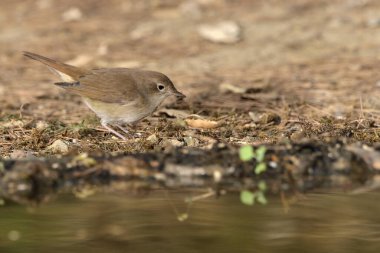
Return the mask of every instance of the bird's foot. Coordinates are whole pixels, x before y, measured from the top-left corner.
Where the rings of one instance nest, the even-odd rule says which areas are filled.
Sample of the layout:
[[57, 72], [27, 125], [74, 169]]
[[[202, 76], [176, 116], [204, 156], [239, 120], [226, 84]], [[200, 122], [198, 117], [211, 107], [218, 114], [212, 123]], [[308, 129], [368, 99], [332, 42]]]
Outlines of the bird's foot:
[[123, 135], [119, 133], [113, 129], [109, 126], [108, 127], [107, 123], [102, 123], [102, 126], [108, 130], [110, 132], [116, 136], [123, 140], [127, 140], [127, 138]]
[[139, 138], [142, 137], [142, 134], [137, 132], [133, 133], [131, 133], [131, 131], [122, 126], [118, 124], [115, 124], [115, 126], [116, 126], [125, 133], [130, 136], [135, 138]]

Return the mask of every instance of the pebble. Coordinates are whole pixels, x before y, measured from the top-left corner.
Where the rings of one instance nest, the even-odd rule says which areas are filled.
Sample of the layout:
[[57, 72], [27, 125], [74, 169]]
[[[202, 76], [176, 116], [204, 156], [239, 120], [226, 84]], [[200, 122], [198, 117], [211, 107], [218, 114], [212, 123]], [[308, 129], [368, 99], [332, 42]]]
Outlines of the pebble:
[[13, 150], [12, 154], [11, 152], [9, 156], [12, 159], [18, 159], [29, 158], [33, 158], [35, 157], [32, 153], [31, 151], [17, 150]]
[[221, 43], [230, 44], [235, 43], [241, 40], [241, 28], [236, 22], [232, 21], [224, 21], [214, 24], [203, 24], [198, 27], [198, 31], [199, 35], [205, 39], [215, 43]]
[[97, 50], [97, 54], [100, 55], [107, 55], [109, 51], [109, 47], [108, 44], [104, 43], [101, 43], [98, 48]]
[[380, 25], [380, 18], [370, 18], [372, 19], [368, 19], [367, 22], [367, 26], [370, 27], [379, 27]]
[[158, 139], [156, 135], [154, 134], [151, 135], [146, 138], [146, 139], [148, 142], [152, 144], [156, 144], [158, 141]]
[[64, 141], [59, 139], [55, 141], [50, 145], [46, 149], [52, 152], [53, 153], [60, 154], [64, 154], [68, 152], [69, 151], [69, 147], [67, 143]]
[[220, 84], [219, 88], [221, 92], [226, 93], [230, 92], [238, 94], [241, 94], [246, 93], [247, 89], [245, 88], [239, 87], [226, 82], [224, 82]]
[[260, 114], [253, 112], [249, 112], [249, 115], [253, 122], [256, 123], [261, 124], [265, 124], [272, 123], [272, 122], [276, 125], [280, 124], [281, 122], [281, 117], [278, 115], [274, 113], [264, 113]]
[[190, 136], [186, 136], [188, 137], [184, 137], [184, 140], [187, 146], [192, 147], [198, 146], [199, 142], [199, 140]]
[[67, 22], [72, 21], [77, 21], [83, 18], [83, 15], [80, 9], [76, 7], [73, 7], [63, 12], [62, 17], [63, 21]]
[[174, 147], [181, 147], [185, 144], [184, 143], [179, 141], [176, 139], [165, 139], [161, 142], [161, 146], [165, 149], [170, 149]]
[[304, 131], [302, 130], [298, 130], [300, 131], [297, 131], [293, 133], [290, 135], [290, 139], [293, 141], [301, 141], [302, 139], [306, 137], [306, 135]]
[[248, 114], [250, 118], [251, 118], [253, 122], [258, 123], [260, 119], [260, 114], [255, 112], [249, 112]]
[[260, 116], [259, 123], [264, 124], [275, 123], [273, 124], [277, 125], [281, 123], [281, 117], [278, 115], [274, 113], [264, 113]]

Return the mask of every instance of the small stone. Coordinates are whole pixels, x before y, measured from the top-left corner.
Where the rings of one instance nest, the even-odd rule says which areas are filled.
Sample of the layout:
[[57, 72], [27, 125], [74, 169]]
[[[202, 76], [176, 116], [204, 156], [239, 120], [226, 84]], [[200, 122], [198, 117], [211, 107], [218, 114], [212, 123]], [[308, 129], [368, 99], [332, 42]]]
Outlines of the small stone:
[[152, 144], [156, 144], [158, 141], [158, 139], [156, 135], [154, 134], [151, 135], [146, 138], [146, 140]]
[[179, 141], [176, 139], [166, 139], [162, 141], [161, 144], [162, 147], [167, 150], [168, 149], [170, 149], [174, 147], [181, 147], [185, 144], [184, 143]]
[[12, 159], [20, 159], [29, 158], [33, 158], [35, 157], [32, 153], [31, 151], [17, 150], [13, 150], [12, 154], [11, 152], [9, 156]]
[[242, 126], [244, 130], [245, 129], [250, 129], [258, 127], [257, 126], [257, 124], [253, 122], [249, 122], [251, 123], [247, 123]]
[[100, 44], [100, 45], [97, 50], [97, 54], [100, 55], [107, 55], [107, 54], [109, 50], [108, 45], [104, 43]]
[[255, 112], [249, 112], [248, 114], [250, 118], [251, 118], [253, 122], [258, 123], [260, 119], [260, 114], [259, 114]]
[[172, 146], [179, 147], [183, 146], [183, 143], [179, 141], [176, 139], [171, 139], [170, 142]]
[[69, 151], [69, 147], [67, 143], [64, 141], [59, 139], [55, 141], [52, 144], [46, 148], [48, 150], [52, 152], [52, 153], [61, 154], [67, 153]]
[[43, 121], [38, 121], [36, 124], [36, 128], [38, 131], [42, 131], [46, 129], [47, 127], [48, 129], [49, 124], [47, 122]]
[[372, 18], [367, 21], [367, 26], [370, 27], [379, 27], [380, 25], [380, 18]]
[[215, 43], [224, 43], [228, 44], [235, 43], [241, 40], [241, 29], [239, 25], [235, 22], [233, 21], [224, 21], [214, 24], [204, 24], [199, 26], [198, 29], [198, 34], [205, 39]]
[[181, 129], [182, 128], [186, 128], [187, 126], [187, 124], [185, 120], [181, 119], [177, 119], [173, 121], [173, 125], [177, 128]]
[[260, 124], [264, 124], [275, 123], [273, 124], [277, 125], [281, 123], [281, 117], [278, 115], [274, 113], [263, 113], [259, 118], [259, 122]]
[[76, 7], [73, 7], [65, 11], [62, 15], [63, 22], [64, 21], [68, 22], [71, 21], [77, 21], [81, 19], [82, 19], [83, 15], [80, 9]]
[[199, 144], [199, 140], [195, 138], [194, 138], [191, 136], [186, 136], [188, 137], [184, 137], [184, 140], [187, 146], [192, 147], [194, 147], [198, 145]]
[[305, 132], [301, 130], [299, 131], [297, 131], [293, 133], [290, 135], [290, 139], [293, 141], [299, 141], [306, 137]]
[[246, 93], [247, 89], [233, 85], [229, 83], [225, 82], [223, 82], [219, 87], [220, 91], [222, 91], [224, 93], [230, 92], [238, 94], [241, 94]]

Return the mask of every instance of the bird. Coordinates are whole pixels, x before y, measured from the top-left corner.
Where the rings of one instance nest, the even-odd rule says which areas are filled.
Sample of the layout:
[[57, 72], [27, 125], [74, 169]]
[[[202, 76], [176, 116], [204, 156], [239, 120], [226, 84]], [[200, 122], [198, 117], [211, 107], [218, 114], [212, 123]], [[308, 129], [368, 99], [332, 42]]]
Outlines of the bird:
[[129, 132], [121, 124], [132, 124], [152, 114], [167, 97], [172, 96], [182, 99], [186, 97], [183, 93], [179, 92], [175, 87], [172, 81], [165, 75], [159, 72], [147, 70], [128, 68], [103, 68], [87, 69], [66, 64], [35, 53], [24, 51], [23, 55], [29, 58], [40, 62], [44, 64], [61, 78], [61, 82], [57, 82], [54, 84], [72, 93], [82, 97], [85, 104], [100, 118], [100, 122], [103, 127], [116, 136], [124, 140], [128, 139], [110, 126], [115, 126], [125, 133]]

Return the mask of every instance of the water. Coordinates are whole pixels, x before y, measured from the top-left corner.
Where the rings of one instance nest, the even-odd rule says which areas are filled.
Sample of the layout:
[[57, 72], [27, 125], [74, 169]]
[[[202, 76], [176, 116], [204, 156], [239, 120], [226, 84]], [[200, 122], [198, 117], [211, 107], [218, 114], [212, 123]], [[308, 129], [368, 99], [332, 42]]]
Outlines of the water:
[[[61, 194], [43, 204], [34, 207], [21, 205], [9, 202], [0, 207], [0, 252], [132, 252], [136, 253], [143, 252], [182, 252], [300, 252], [380, 252], [380, 213], [379, 192], [366, 193], [361, 195], [353, 195], [340, 193], [318, 194], [309, 194], [291, 201], [289, 211], [285, 211], [283, 203], [279, 197], [270, 197], [267, 205], [246, 206], [241, 203], [238, 194], [228, 194], [219, 198], [212, 197], [198, 201], [189, 206], [183, 202], [185, 198], [196, 194], [192, 191], [172, 192], [168, 194], [162, 190], [146, 194], [130, 195], [119, 192], [102, 192], [83, 198], [79, 198], [70, 193]], [[181, 222], [177, 220], [184, 213], [188, 214], [187, 220]]]

